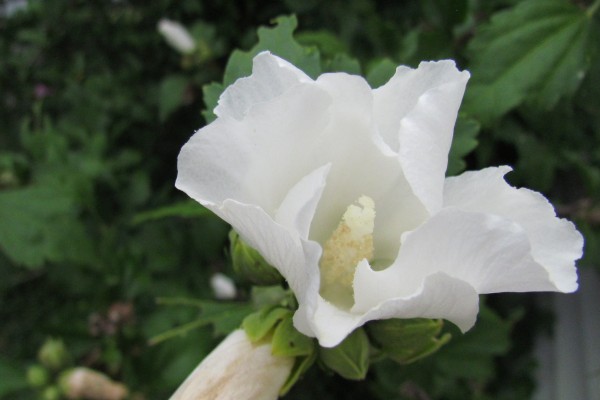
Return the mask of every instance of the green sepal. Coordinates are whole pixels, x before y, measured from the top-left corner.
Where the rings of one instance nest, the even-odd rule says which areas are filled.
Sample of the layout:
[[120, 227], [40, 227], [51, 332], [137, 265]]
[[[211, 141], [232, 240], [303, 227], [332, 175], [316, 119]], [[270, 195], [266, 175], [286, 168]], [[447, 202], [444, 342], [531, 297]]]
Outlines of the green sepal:
[[286, 381], [282, 387], [279, 393], [280, 397], [286, 395], [293, 386], [315, 362], [318, 354], [316, 350], [316, 346], [313, 346], [312, 352], [308, 355], [304, 357], [297, 357], [294, 365], [291, 372]]
[[293, 312], [289, 309], [278, 306], [266, 307], [255, 313], [251, 314], [243, 321], [242, 326], [251, 341], [256, 342], [270, 338], [273, 355], [283, 357], [294, 357], [295, 361], [294, 366], [280, 392], [281, 396], [288, 392], [303, 374], [307, 371], [317, 358], [317, 353], [314, 339], [307, 337], [296, 330], [293, 325]]
[[314, 340], [300, 333], [293, 325], [292, 314], [290, 313], [276, 326], [271, 343], [272, 347], [272, 354], [278, 356], [286, 356], [290, 357], [307, 356], [314, 352], [315, 345]]
[[367, 329], [374, 345], [391, 359], [402, 364], [408, 364], [431, 354], [435, 352], [450, 340], [451, 336], [449, 333], [439, 336], [443, 326], [443, 321], [429, 319], [418, 318], [414, 319], [391, 319], [374, 321], [368, 324]]
[[297, 307], [293, 294], [290, 289], [285, 289], [280, 285], [274, 285], [272, 286], [252, 286], [251, 291], [251, 296], [252, 304], [258, 309], [268, 306], [278, 305], [292, 309], [296, 309]]
[[234, 271], [239, 277], [247, 280], [257, 285], [274, 285], [282, 282], [283, 278], [279, 272], [265, 260], [259, 252], [245, 243], [233, 229], [229, 234], [230, 244], [230, 252]]
[[368, 371], [370, 362], [369, 358], [370, 346], [368, 336], [361, 327], [353, 332], [342, 342], [338, 346], [331, 348], [320, 348], [319, 352], [319, 356], [324, 365], [346, 379], [355, 380], [361, 380], [365, 378]]
[[266, 337], [275, 327], [278, 323], [288, 317], [291, 318], [292, 312], [288, 309], [276, 306], [269, 306], [249, 315], [243, 320], [242, 327], [245, 331], [249, 339], [253, 342], [259, 341]]

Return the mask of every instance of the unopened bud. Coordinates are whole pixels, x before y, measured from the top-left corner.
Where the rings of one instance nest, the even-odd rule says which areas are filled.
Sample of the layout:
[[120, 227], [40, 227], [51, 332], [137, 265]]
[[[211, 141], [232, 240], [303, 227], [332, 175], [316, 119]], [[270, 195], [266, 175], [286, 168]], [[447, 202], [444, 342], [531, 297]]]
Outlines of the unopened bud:
[[41, 347], [38, 353], [38, 359], [41, 363], [41, 364], [50, 369], [56, 371], [67, 366], [70, 356], [62, 340], [49, 338]]
[[281, 274], [262, 257], [259, 252], [245, 243], [233, 229], [229, 235], [231, 256], [234, 270], [238, 276], [251, 282], [258, 285], [265, 285], [265, 286], [277, 284], [283, 281]]
[[188, 54], [195, 50], [196, 45], [194, 40], [183, 25], [177, 22], [166, 19], [161, 19], [158, 24], [158, 30], [163, 36], [169, 45], [178, 51], [183, 54]]
[[128, 395], [128, 389], [122, 384], [114, 381], [102, 373], [83, 367], [77, 367], [63, 373], [60, 379], [60, 386], [66, 398], [71, 399], [104, 400], [120, 400], [125, 399]]
[[232, 279], [225, 275], [221, 273], [215, 273], [210, 279], [210, 284], [217, 299], [226, 300], [230, 300], [236, 297], [237, 292], [235, 284]]
[[48, 384], [49, 380], [49, 371], [41, 365], [36, 364], [29, 367], [27, 371], [27, 380], [30, 386], [38, 388], [42, 387]]
[[45, 400], [60, 400], [61, 398], [61, 394], [59, 388], [56, 386], [52, 386], [45, 388], [42, 393], [42, 399]]
[[451, 339], [451, 335], [447, 333], [440, 336], [443, 325], [443, 320], [436, 320], [420, 318], [412, 319], [393, 319], [372, 321], [367, 326], [368, 331], [374, 345], [393, 360], [402, 364], [408, 364], [431, 354], [439, 349]]
[[294, 365], [295, 357], [276, 356], [272, 355], [272, 347], [270, 343], [252, 343], [249, 339], [244, 330], [235, 330], [200, 363], [173, 395], [169, 400], [276, 400]]

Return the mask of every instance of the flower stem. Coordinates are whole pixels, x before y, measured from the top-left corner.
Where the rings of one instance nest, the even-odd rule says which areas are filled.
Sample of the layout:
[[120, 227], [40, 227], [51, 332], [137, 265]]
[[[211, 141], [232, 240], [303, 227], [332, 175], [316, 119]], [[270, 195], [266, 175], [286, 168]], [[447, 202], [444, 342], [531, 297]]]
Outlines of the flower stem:
[[589, 18], [592, 18], [595, 13], [600, 7], [600, 0], [597, 0], [587, 9], [586, 14]]
[[188, 332], [192, 330], [200, 327], [204, 325], [207, 325], [211, 322], [204, 319], [200, 318], [196, 320], [185, 324], [153, 337], [149, 341], [149, 345], [153, 346], [166, 340], [177, 336], [184, 335]]

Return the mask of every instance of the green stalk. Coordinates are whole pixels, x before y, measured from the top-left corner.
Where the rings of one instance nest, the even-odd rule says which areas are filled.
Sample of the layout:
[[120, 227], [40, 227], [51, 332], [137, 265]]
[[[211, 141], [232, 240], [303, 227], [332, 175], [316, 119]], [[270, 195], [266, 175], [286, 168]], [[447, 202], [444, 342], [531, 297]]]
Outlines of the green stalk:
[[600, 6], [600, 0], [597, 0], [587, 9], [586, 14], [591, 19]]

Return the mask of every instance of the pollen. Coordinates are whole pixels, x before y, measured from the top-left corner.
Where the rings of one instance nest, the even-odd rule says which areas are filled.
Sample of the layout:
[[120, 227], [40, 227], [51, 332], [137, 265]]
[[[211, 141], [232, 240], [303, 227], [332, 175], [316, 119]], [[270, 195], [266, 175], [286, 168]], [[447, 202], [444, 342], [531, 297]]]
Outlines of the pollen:
[[350, 308], [353, 304], [353, 281], [357, 264], [364, 259], [372, 260], [374, 254], [373, 235], [375, 216], [375, 205], [373, 199], [363, 195], [357, 200], [356, 204], [351, 204], [344, 213], [339, 224], [323, 247], [323, 252], [320, 264], [321, 286], [320, 293], [326, 299], [338, 305]]

